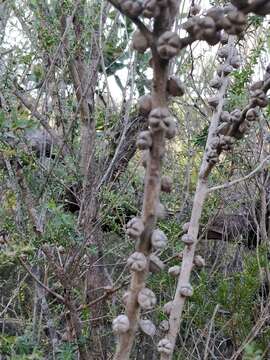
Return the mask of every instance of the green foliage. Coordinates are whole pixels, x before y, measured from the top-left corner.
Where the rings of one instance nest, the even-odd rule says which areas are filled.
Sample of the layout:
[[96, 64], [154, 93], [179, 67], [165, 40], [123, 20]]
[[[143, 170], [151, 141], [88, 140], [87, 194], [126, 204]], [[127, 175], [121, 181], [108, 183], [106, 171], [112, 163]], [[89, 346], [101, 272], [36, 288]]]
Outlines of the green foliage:
[[245, 348], [243, 360], [262, 360], [262, 351], [259, 349], [257, 347], [255, 342], [251, 342], [253, 343], [248, 344]]
[[[104, 49], [105, 55], [104, 61], [106, 69], [106, 72], [108, 76], [112, 75], [116, 73], [116, 71], [120, 70], [126, 67], [125, 62], [128, 58], [128, 54], [127, 52], [123, 53], [123, 48], [125, 48], [125, 44], [118, 44], [118, 40], [116, 36], [114, 39], [116, 41], [107, 42]], [[102, 71], [102, 69], [99, 70]]]
[[[235, 344], [241, 344], [251, 331], [254, 325], [256, 309], [258, 305], [260, 285], [259, 274], [259, 266], [257, 257], [254, 253], [254, 257], [249, 255], [244, 258], [244, 266], [243, 271], [232, 273], [226, 276], [219, 272], [209, 277], [208, 271], [201, 271], [199, 275], [199, 281], [193, 296], [188, 318], [192, 318], [197, 328], [202, 328], [206, 322], [210, 319], [214, 311], [216, 304], [219, 304], [219, 311], [215, 318], [215, 325], [222, 330], [225, 335], [234, 340]], [[260, 266], [265, 266], [268, 262], [263, 248], [260, 249]], [[264, 335], [258, 343], [265, 344], [265, 338]]]
[[254, 73], [255, 65], [257, 65], [261, 55], [265, 51], [264, 44], [264, 39], [259, 37], [256, 48], [251, 49], [250, 54], [248, 61], [244, 67], [239, 70], [235, 71], [232, 73], [234, 80], [233, 85], [229, 88], [228, 95], [228, 100], [227, 109], [230, 111], [235, 108], [239, 108], [243, 107], [246, 103], [248, 98], [247, 87], [249, 84]]
[[131, 193], [124, 193], [120, 195], [118, 191], [110, 189], [104, 191], [102, 197], [104, 205], [102, 212], [103, 223], [103, 227], [108, 229], [113, 232], [120, 235], [123, 231], [124, 226], [128, 220], [128, 217], [132, 217], [132, 214], [136, 214], [138, 210], [134, 205], [132, 197], [130, 197]]
[[17, 360], [40, 360], [44, 359], [44, 354], [41, 350], [37, 348], [31, 336], [29, 334], [21, 336], [0, 336], [0, 354], [7, 357], [8, 359]]
[[150, 55], [147, 51], [146, 53], [137, 55], [136, 70], [136, 74], [135, 83], [140, 97], [150, 92], [149, 83], [149, 81], [147, 77], [147, 71], [149, 68]]
[[76, 352], [75, 354], [76, 349], [76, 345], [72, 343], [64, 343], [58, 348], [57, 355], [57, 360], [75, 360], [76, 358]]
[[39, 82], [44, 79], [45, 74], [44, 73], [44, 69], [42, 65], [40, 64], [35, 64], [34, 66], [33, 64], [32, 71], [33, 79], [35, 82]]
[[[116, 112], [109, 114], [109, 120], [106, 115], [107, 115], [105, 111], [104, 112], [104, 107], [100, 106], [101, 107], [97, 106], [96, 109], [96, 130], [98, 131], [97, 136], [104, 136], [104, 131], [108, 125], [109, 123], [110, 128], [112, 128], [117, 124], [120, 115]], [[106, 120], [106, 124], [105, 122]]]
[[208, 134], [209, 125], [206, 125], [201, 132], [195, 135], [193, 141], [192, 139], [193, 146], [195, 146], [201, 148], [205, 148]]
[[33, 246], [29, 245], [23, 244], [23, 242], [14, 244], [11, 244], [9, 241], [8, 247], [7, 247], [0, 252], [0, 269], [18, 263], [18, 259], [22, 254], [29, 255], [31, 255], [30, 256], [34, 254], [35, 249]]
[[257, 29], [258, 28], [261, 26], [262, 26], [263, 22], [263, 18], [262, 16], [254, 15], [250, 15], [248, 18], [249, 25], [250, 25]]
[[76, 218], [72, 213], [64, 212], [63, 205], [57, 205], [52, 199], [47, 205], [49, 214], [49, 218], [46, 224], [45, 232], [44, 241], [52, 244], [56, 244], [66, 246], [70, 246], [75, 244], [79, 240], [76, 231]]
[[5, 336], [1, 335], [0, 338], [0, 352], [3, 356], [10, 355], [14, 346], [16, 339], [16, 337], [14, 336]]
[[[20, 136], [20, 130], [31, 129], [35, 128], [37, 125], [37, 121], [31, 117], [30, 117], [28, 113], [23, 112], [19, 113], [13, 109], [12, 109], [11, 113], [7, 114], [6, 112], [2, 111], [0, 111], [0, 132], [4, 132], [10, 131], [14, 133], [14, 137], [16, 136]], [[5, 135], [5, 133], [4, 133], [2, 139], [4, 139]], [[12, 133], [8, 134], [11, 136]], [[0, 143], [1, 144], [2, 141]]]
[[170, 245], [167, 247], [172, 248], [177, 252], [180, 252], [183, 248], [183, 244], [179, 240], [181, 236], [180, 235], [182, 234], [182, 230], [181, 225], [176, 219], [172, 218], [173, 219], [168, 219], [160, 221], [159, 224], [159, 228], [164, 231], [168, 238]]
[[24, 336], [19, 336], [16, 338], [15, 349], [16, 352], [21, 355], [30, 355], [33, 351], [35, 347], [35, 345], [32, 338], [28, 335], [22, 335]]

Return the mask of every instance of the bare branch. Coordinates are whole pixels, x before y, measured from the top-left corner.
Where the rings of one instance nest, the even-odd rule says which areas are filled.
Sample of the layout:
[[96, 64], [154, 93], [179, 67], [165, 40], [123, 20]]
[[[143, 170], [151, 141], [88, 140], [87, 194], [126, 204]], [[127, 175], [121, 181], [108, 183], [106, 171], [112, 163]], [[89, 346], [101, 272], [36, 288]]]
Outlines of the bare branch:
[[60, 301], [65, 304], [65, 299], [60, 295], [53, 290], [48, 287], [43, 283], [33, 274], [28, 266], [22, 258], [23, 257], [19, 257], [19, 260], [22, 265], [32, 278], [44, 289], [49, 293], [51, 294]]
[[260, 164], [251, 172], [245, 176], [241, 178], [233, 180], [233, 181], [220, 185], [215, 186], [208, 189], [208, 193], [219, 190], [224, 189], [226, 189], [235, 185], [248, 179], [252, 177], [263, 168], [264, 165], [270, 160], [270, 156], [267, 156], [266, 158], [262, 160]]

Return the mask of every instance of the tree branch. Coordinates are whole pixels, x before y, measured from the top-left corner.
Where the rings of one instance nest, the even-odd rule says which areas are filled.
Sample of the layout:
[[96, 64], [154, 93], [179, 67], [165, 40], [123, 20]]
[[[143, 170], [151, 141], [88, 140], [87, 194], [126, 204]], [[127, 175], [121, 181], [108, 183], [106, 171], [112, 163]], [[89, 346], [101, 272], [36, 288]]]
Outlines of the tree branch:
[[27, 265], [22, 258], [23, 257], [19, 257], [19, 260], [22, 265], [32, 278], [44, 289], [49, 293], [53, 295], [55, 297], [60, 301], [65, 304], [65, 299], [60, 295], [48, 287], [43, 283], [32, 273], [30, 269]]
[[224, 189], [226, 189], [235, 185], [236, 184], [244, 181], [255, 175], [258, 171], [260, 171], [263, 166], [270, 160], [270, 155], [263, 159], [262, 161], [254, 170], [245, 176], [241, 178], [233, 180], [233, 181], [220, 185], [215, 186], [208, 189], [208, 193], [219, 190]]

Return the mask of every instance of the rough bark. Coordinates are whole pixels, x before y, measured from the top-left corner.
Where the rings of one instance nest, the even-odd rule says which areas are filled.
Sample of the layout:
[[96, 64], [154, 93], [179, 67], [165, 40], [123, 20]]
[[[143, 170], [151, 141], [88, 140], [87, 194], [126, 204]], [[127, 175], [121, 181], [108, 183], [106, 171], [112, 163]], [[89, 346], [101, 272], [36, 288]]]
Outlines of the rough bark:
[[[136, 250], [148, 257], [151, 251], [151, 236], [156, 224], [157, 219], [156, 208], [159, 201], [161, 174], [161, 163], [165, 147], [165, 134], [164, 130], [152, 132], [152, 145], [149, 151], [149, 157], [147, 163], [142, 214], [142, 218], [144, 225], [144, 230], [137, 243]], [[165, 7], [163, 12], [154, 20], [154, 26], [151, 50], [152, 51], [153, 83], [151, 97], [152, 95], [152, 108], [167, 108], [167, 83], [169, 72], [169, 60], [165, 60], [160, 57], [157, 51], [156, 44], [160, 35], [171, 27], [175, 16], [170, 16], [169, 8]], [[129, 330], [120, 334], [115, 355], [113, 360], [124, 360], [129, 359], [138, 325], [138, 321], [140, 317], [140, 307], [137, 300], [139, 293], [145, 286], [146, 277], [148, 273], [148, 268], [144, 271], [136, 271], [132, 272], [128, 296], [125, 308], [125, 313], [129, 321]], [[145, 37], [149, 37], [149, 31], [144, 31], [144, 29], [137, 20], [137, 24], [144, 33]]]
[[[166, 336], [174, 348], [180, 325], [183, 310], [186, 299], [186, 297], [181, 295], [181, 287], [189, 284], [191, 275], [196, 247], [198, 239], [199, 225], [204, 203], [208, 192], [208, 177], [213, 167], [207, 160], [207, 150], [213, 139], [216, 135], [216, 131], [219, 124], [220, 115], [222, 111], [224, 103], [224, 98], [228, 85], [229, 79], [223, 77], [223, 84], [219, 92], [219, 103], [217, 109], [214, 113], [211, 122], [208, 133], [207, 141], [203, 158], [200, 170], [199, 177], [194, 198], [188, 233], [195, 241], [191, 246], [185, 246], [181, 267], [181, 271], [179, 276], [170, 314], [169, 321], [169, 330], [167, 336]], [[163, 360], [168, 360], [172, 359], [173, 353], [169, 354], [162, 353], [160, 359]], [[227, 61], [230, 62], [230, 55]]]

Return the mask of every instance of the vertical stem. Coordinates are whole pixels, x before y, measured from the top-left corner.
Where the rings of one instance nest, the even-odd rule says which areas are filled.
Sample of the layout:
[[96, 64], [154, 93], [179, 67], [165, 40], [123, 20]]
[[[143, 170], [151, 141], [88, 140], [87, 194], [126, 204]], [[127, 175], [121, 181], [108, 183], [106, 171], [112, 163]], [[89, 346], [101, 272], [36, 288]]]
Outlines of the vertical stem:
[[[219, 103], [217, 108], [212, 117], [212, 118], [208, 133], [207, 141], [201, 166], [195, 194], [193, 204], [188, 235], [195, 239], [194, 243], [190, 246], [186, 246], [184, 250], [180, 274], [178, 280], [169, 320], [169, 330], [166, 337], [171, 343], [174, 349], [177, 336], [181, 322], [182, 314], [185, 303], [186, 297], [180, 295], [180, 290], [183, 285], [189, 284], [197, 242], [198, 242], [199, 223], [203, 209], [204, 203], [208, 193], [208, 177], [214, 165], [210, 164], [207, 160], [207, 150], [212, 140], [216, 135], [216, 131], [219, 124], [219, 120], [224, 104], [224, 98], [229, 82], [227, 77], [223, 78], [223, 83], [219, 93]], [[168, 354], [162, 353], [160, 357], [161, 360], [171, 360], [174, 353]], [[231, 45], [233, 40], [231, 38], [228, 43]], [[229, 57], [230, 60], [231, 53]]]
[[[164, 151], [165, 143], [164, 131], [159, 131], [152, 134], [152, 146], [150, 152], [147, 166], [144, 193], [142, 216], [145, 227], [142, 235], [136, 246], [137, 250], [148, 256], [151, 250], [150, 238], [156, 223], [156, 208], [159, 200], [161, 171], [161, 162]], [[142, 272], [133, 272], [129, 290], [130, 294], [126, 306], [126, 314], [129, 318], [130, 328], [126, 333], [120, 335], [115, 355], [114, 360], [125, 360], [129, 359], [137, 328], [137, 324], [140, 316], [140, 308], [137, 299], [139, 292], [145, 285], [145, 279], [148, 271]], [[168, 61], [161, 60], [153, 48], [153, 68], [154, 76], [152, 94], [153, 104], [153, 108], [162, 107], [167, 107], [167, 100], [166, 87], [168, 76]]]
[[79, 353], [80, 355], [80, 359], [83, 360], [89, 360], [90, 356], [88, 350], [84, 341], [83, 335], [83, 331], [80, 318], [77, 311], [74, 301], [71, 296], [71, 292], [70, 289], [66, 289], [65, 300], [66, 306], [68, 309], [70, 313], [70, 317], [72, 325], [75, 335]]
[[[190, 283], [189, 281], [193, 265], [193, 260], [195, 252], [196, 246], [196, 241], [192, 246], [188, 247], [186, 246], [184, 250], [180, 276], [179, 277], [175, 294], [172, 307], [170, 314], [169, 323], [170, 327], [167, 336], [174, 348], [177, 335], [180, 325], [182, 313], [184, 306], [186, 298], [180, 295], [180, 289], [182, 285]], [[197, 186], [195, 195], [193, 205], [188, 234], [197, 239], [199, 228], [199, 221], [202, 213], [203, 207], [204, 202], [206, 198], [208, 188], [206, 179], [199, 179]], [[172, 354], [168, 354], [162, 353], [160, 359], [163, 360], [168, 360], [172, 359]]]
[[[151, 250], [151, 235], [157, 222], [156, 209], [159, 201], [161, 177], [161, 164], [165, 149], [165, 134], [164, 130], [152, 132], [152, 145], [149, 151], [149, 157], [147, 163], [144, 191], [144, 196], [142, 214], [142, 218], [144, 225], [144, 230], [136, 246], [137, 251], [142, 252], [147, 258]], [[167, 108], [167, 85], [169, 70], [169, 60], [164, 60], [159, 56], [156, 46], [159, 36], [172, 27], [180, 0], [176, 0], [162, 8], [160, 15], [154, 19], [153, 31], [151, 35], [153, 39], [151, 47], [152, 55], [153, 76], [152, 95], [152, 109], [159, 108]], [[125, 360], [129, 359], [137, 328], [140, 315], [140, 308], [137, 300], [139, 292], [145, 285], [145, 280], [149, 269], [144, 270], [146, 271], [132, 273], [128, 297], [126, 305], [126, 314], [129, 320], [129, 330], [120, 335], [115, 355], [113, 360]], [[149, 37], [149, 31], [140, 20], [133, 21], [148, 34], [145, 35]], [[110, 0], [118, 9], [120, 7]]]

